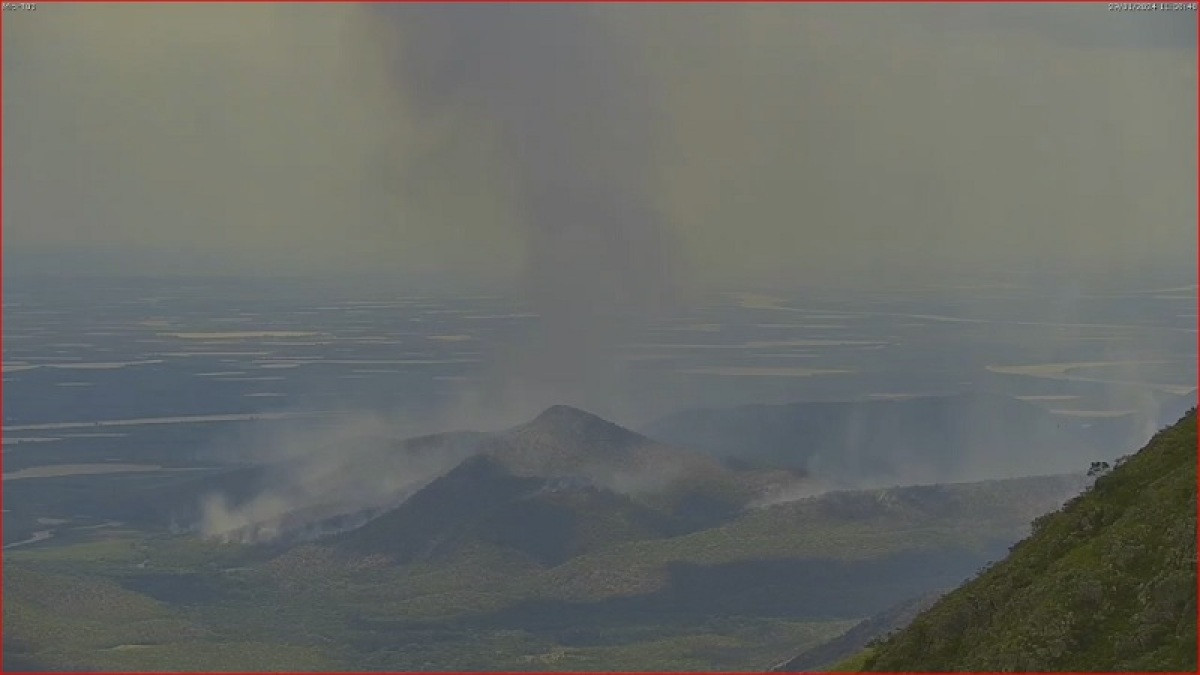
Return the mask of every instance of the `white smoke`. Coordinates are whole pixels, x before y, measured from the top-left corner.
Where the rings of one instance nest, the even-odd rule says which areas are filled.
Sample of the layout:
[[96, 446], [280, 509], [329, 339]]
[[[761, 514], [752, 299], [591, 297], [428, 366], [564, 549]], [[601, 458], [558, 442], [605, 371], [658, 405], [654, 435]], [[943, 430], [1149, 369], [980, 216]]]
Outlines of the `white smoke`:
[[323, 523], [341, 522], [340, 528], [353, 526], [380, 509], [395, 505], [452, 468], [473, 452], [469, 443], [459, 443], [434, 437], [402, 442], [404, 425], [377, 415], [349, 415], [322, 427], [292, 427], [253, 439], [249, 456], [266, 464], [268, 473], [267, 487], [247, 501], [235, 504], [221, 492], [204, 497], [199, 529], [202, 536], [238, 541], [268, 541], [284, 534], [308, 531], [318, 533]]

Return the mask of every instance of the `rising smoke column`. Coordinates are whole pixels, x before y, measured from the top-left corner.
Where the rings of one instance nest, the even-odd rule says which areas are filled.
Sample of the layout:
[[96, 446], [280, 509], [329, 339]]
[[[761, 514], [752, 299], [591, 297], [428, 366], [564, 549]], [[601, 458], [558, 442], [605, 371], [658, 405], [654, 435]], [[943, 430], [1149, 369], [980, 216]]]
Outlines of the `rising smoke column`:
[[526, 242], [525, 293], [540, 317], [535, 333], [498, 359], [503, 363], [492, 394], [537, 405], [560, 401], [606, 409], [620, 370], [615, 356], [618, 345], [663, 306], [671, 290], [664, 225], [655, 205], [655, 116], [649, 82], [638, 74], [634, 60], [592, 8], [584, 6], [456, 5], [394, 6], [383, 9], [400, 36], [397, 75], [414, 105], [433, 119], [453, 114], [495, 130], [516, 195], [521, 239]]

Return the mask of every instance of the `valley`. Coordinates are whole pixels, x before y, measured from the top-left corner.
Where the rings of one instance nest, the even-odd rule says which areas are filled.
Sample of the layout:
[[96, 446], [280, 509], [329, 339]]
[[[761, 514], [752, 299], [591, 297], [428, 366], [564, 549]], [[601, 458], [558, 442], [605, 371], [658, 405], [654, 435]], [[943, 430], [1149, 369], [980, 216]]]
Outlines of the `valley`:
[[[4, 480], [5, 664], [31, 670], [760, 670], [795, 660], [803, 652], [835, 659], [910, 617], [914, 601], [947, 592], [1006, 556], [1036, 520], [1087, 488], [1091, 462], [1113, 460], [1194, 404], [1194, 397], [1154, 389], [1163, 373], [1149, 372], [1145, 388], [989, 372], [987, 358], [954, 369], [922, 351], [930, 340], [952, 347], [938, 320], [921, 329], [873, 323], [843, 306], [844, 339], [828, 339], [834, 328], [771, 319], [783, 305], [743, 307], [740, 296], [648, 333], [647, 342], [629, 349], [673, 354], [633, 376], [627, 401], [643, 413], [621, 419], [562, 402], [505, 418], [437, 416], [452, 389], [476, 387], [467, 341], [431, 338], [471, 334], [490, 341], [522, 320], [519, 309], [494, 299], [359, 300], [246, 298], [247, 305], [274, 317], [269, 331], [223, 331], [223, 315], [180, 290], [175, 320], [140, 305], [92, 315], [50, 287], [14, 310], [27, 331], [106, 333], [44, 352], [26, 339], [5, 344], [17, 363], [93, 362], [97, 349], [130, 366], [88, 371], [89, 387], [76, 386], [78, 371], [40, 367], [6, 371]], [[831, 381], [779, 377], [744, 399], [752, 374], [712, 388], [692, 368], [801, 359], [854, 370], [837, 376], [861, 395], [841, 396]], [[73, 307], [78, 318], [39, 314], [34, 299], [54, 297], [47, 307]], [[983, 378], [978, 389], [951, 386], [963, 367]], [[205, 333], [176, 355], [175, 334]], [[1172, 327], [1161, 347], [1186, 358]], [[340, 309], [314, 328], [318, 307]], [[809, 301], [817, 312], [836, 312], [831, 301]], [[653, 399], [671, 391], [673, 409]], [[1073, 408], [1111, 415], [1063, 414]]]
[[[760, 506], [753, 504], [768, 488], [805, 483], [803, 472], [730, 468], [705, 455], [666, 446], [577, 409], [559, 406], [508, 432], [465, 437], [474, 448], [457, 466], [417, 489], [398, 506], [365, 516], [359, 526], [325, 524], [333, 533], [314, 537], [311, 523], [293, 513], [234, 532], [176, 534], [123, 522], [60, 526], [54, 546], [6, 551], [6, 653], [47, 668], [178, 669], [198, 668], [217, 643], [233, 669], [251, 668], [265, 658], [293, 669], [599, 669], [626, 668], [722, 670], [781, 661], [788, 651], [835, 637], [862, 619], [915, 595], [959, 584], [1025, 534], [1031, 520], [1081, 490], [1087, 478], [1071, 475], [835, 492]], [[460, 436], [397, 443], [397, 454], [427, 453], [439, 443], [465, 442]], [[622, 480], [623, 469], [653, 478], [657, 466], [671, 468], [654, 483]], [[82, 611], [52, 619], [63, 602], [84, 604]], [[123, 477], [89, 476], [92, 480], [138, 481], [139, 473]]]

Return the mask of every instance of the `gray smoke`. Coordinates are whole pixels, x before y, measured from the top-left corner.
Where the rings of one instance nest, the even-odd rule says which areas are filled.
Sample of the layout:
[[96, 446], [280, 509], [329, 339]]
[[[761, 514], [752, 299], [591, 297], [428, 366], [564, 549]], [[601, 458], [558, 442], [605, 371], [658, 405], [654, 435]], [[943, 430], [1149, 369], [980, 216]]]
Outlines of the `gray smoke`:
[[280, 536], [299, 537], [312, 536], [357, 526], [382, 509], [395, 506], [475, 452], [471, 439], [431, 436], [401, 441], [399, 437], [410, 424], [376, 415], [347, 415], [321, 425], [287, 424], [225, 441], [231, 455], [263, 465], [267, 473], [266, 487], [247, 500], [235, 503], [221, 490], [205, 496], [201, 502], [201, 514], [197, 529], [201, 536], [245, 543], [273, 540]]
[[518, 221], [513, 236], [525, 241], [524, 292], [540, 318], [532, 336], [523, 336], [497, 357], [503, 364], [489, 396], [517, 402], [523, 415], [544, 404], [566, 402], [604, 411], [612, 408], [608, 399], [619, 376], [615, 347], [661, 308], [670, 294], [670, 274], [664, 226], [653, 196], [657, 192], [654, 153], [656, 117], [650, 83], [637, 72], [630, 50], [588, 6], [454, 5], [404, 6], [382, 9], [400, 32], [397, 75], [414, 107], [430, 121], [454, 120], [455, 128], [471, 134], [490, 129], [500, 154], [499, 169], [509, 183]]

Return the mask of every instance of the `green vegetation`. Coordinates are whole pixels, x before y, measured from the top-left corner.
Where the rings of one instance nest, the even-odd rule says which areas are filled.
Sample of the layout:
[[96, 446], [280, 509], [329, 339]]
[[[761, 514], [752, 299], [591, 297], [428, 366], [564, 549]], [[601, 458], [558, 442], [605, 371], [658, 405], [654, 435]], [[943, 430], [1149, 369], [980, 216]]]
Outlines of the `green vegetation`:
[[1060, 510], [1035, 520], [1033, 534], [1013, 548], [1010, 556], [936, 604], [907, 627], [849, 665], [877, 671], [1093, 671], [1136, 670], [1195, 671], [1197, 666], [1196, 617], [1196, 414], [1194, 409], [1176, 424], [1156, 435], [1144, 449], [1101, 474], [1092, 488]]
[[858, 654], [842, 661], [824, 670], [827, 672], [864, 672], [874, 653], [874, 649], [869, 647]]
[[732, 670], [767, 665], [841, 634], [860, 618], [922, 590], [924, 569], [944, 563], [938, 582], [954, 583], [982, 563], [997, 541], [1014, 542], [1027, 526], [1029, 509], [1048, 510], [1080, 483], [1067, 477], [843, 493], [751, 510], [723, 525], [679, 536], [639, 539], [627, 503], [567, 492], [545, 495], [546, 503], [567, 504], [580, 514], [570, 535], [587, 545], [562, 564], [545, 563], [474, 525], [457, 531], [444, 555], [398, 563], [386, 555], [341, 546], [338, 538], [286, 548], [229, 544], [111, 527], [62, 529], [53, 540], [9, 551], [5, 557], [5, 658], [22, 667], [113, 670], [284, 669]]
[[[25, 667], [90, 670], [390, 670], [503, 669], [507, 670], [728, 669], [779, 659], [797, 645], [813, 645], [843, 632], [854, 621], [813, 621], [750, 617], [705, 618], [679, 614], [638, 619], [624, 613], [558, 626], [522, 626], [523, 621], [470, 619], [489, 604], [497, 610], [516, 599], [502, 594], [487, 596], [488, 579], [466, 584], [460, 570], [440, 571], [403, 568], [328, 570], [309, 558], [307, 572], [320, 568], [331, 573], [282, 578], [274, 573], [279, 567], [231, 569], [210, 574], [163, 572], [169, 583], [145, 584], [156, 576], [139, 567], [122, 570], [84, 565], [82, 555], [96, 547], [78, 546], [75, 559], [80, 562], [74, 574], [40, 572], [28, 568], [37, 557], [32, 550], [6, 565], [4, 614], [6, 658]], [[52, 557], [62, 570], [69, 557], [59, 548]], [[203, 590], [189, 598], [185, 590], [201, 579]], [[147, 551], [152, 561], [157, 557], [152, 543]]]
[[[262, 477], [253, 468], [143, 485], [104, 509], [96, 490], [119, 484], [99, 477], [88, 495], [85, 483], [51, 482], [50, 487], [75, 498], [71, 512], [36, 511], [46, 498], [29, 506], [29, 525], [53, 527], [53, 538], [10, 549], [5, 557], [5, 659], [10, 668], [150, 670], [615, 670], [733, 670], [768, 666], [844, 633], [861, 619], [931, 590], [955, 586], [1028, 532], [1029, 522], [1084, 487], [1082, 475], [834, 493], [747, 509], [749, 495], [796, 485], [793, 473], [735, 470], [679, 450], [646, 444], [645, 439], [580, 411], [556, 408], [511, 433], [493, 438], [486, 453], [464, 461], [389, 511], [355, 529], [307, 543], [230, 544], [171, 534], [170, 522], [219, 485], [248, 496]], [[627, 494], [602, 487], [630, 477], [592, 465], [597, 457], [646, 479]], [[527, 475], [534, 467], [548, 467], [545, 475]]]

